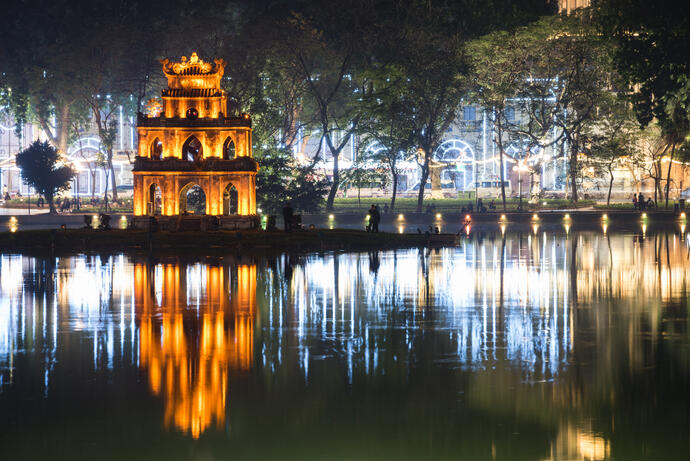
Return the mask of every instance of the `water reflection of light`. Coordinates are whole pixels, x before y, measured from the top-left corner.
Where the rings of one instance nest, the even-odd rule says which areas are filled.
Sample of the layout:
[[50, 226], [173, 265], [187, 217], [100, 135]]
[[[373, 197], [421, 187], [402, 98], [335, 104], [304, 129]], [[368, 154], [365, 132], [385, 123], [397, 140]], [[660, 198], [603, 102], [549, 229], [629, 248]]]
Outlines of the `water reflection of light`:
[[[147, 370], [150, 389], [153, 394], [163, 396], [165, 403], [165, 426], [188, 433], [196, 438], [211, 426], [222, 427], [225, 421], [228, 373], [229, 369], [250, 370], [253, 362], [253, 321], [256, 309], [256, 266], [238, 266], [235, 270], [236, 288], [232, 289], [230, 268], [197, 264], [189, 266], [182, 272], [178, 265], [156, 266], [154, 280], [149, 280], [150, 266], [135, 265], [135, 288], [140, 325], [140, 361], [142, 369]], [[178, 303], [181, 286], [186, 286], [185, 303]], [[160, 291], [163, 295], [152, 298], [150, 293]], [[153, 288], [150, 284], [159, 282], [162, 286]], [[201, 303], [205, 309], [198, 310]], [[198, 330], [192, 328], [198, 323]]]

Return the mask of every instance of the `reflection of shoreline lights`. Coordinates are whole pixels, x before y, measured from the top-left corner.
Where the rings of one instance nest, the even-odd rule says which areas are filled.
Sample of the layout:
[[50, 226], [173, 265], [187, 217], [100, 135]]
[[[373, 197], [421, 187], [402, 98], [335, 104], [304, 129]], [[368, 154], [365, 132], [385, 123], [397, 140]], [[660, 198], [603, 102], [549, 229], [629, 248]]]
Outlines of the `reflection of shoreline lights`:
[[[677, 240], [666, 240], [670, 257], [657, 260], [655, 245], [637, 245], [628, 236], [612, 235], [608, 246], [599, 235], [583, 233], [570, 240], [577, 243], [577, 258], [574, 262], [562, 236], [546, 233], [527, 244], [512, 235], [506, 239], [466, 241], [460, 248], [441, 249], [438, 254], [409, 250], [381, 253], [381, 264], [376, 277], [365, 276], [370, 270], [366, 255], [355, 253], [337, 255], [309, 256], [296, 266], [286, 295], [275, 296], [274, 288], [285, 287], [271, 271], [262, 284], [273, 297], [261, 303], [264, 344], [292, 338], [285, 331], [302, 332], [295, 350], [308, 375], [309, 361], [320, 340], [326, 340], [334, 357], [343, 359], [345, 373], [389, 373], [383, 350], [372, 325], [390, 320], [391, 310], [402, 304], [413, 314], [399, 339], [408, 343], [405, 350], [416, 352], [427, 299], [434, 299], [438, 307], [435, 318], [449, 333], [450, 359], [473, 369], [506, 358], [531, 382], [545, 374], [557, 374], [568, 368], [576, 335], [570, 300], [575, 293], [580, 303], [596, 300], [603, 293], [615, 293], [630, 312], [630, 353], [639, 354], [642, 338], [657, 336], [638, 333], [663, 331], [663, 322], [647, 321], [660, 318], [657, 304], [639, 302], [640, 296], [664, 302], [680, 296], [690, 275], [690, 263], [685, 258], [685, 248], [673, 246]], [[33, 333], [51, 335], [53, 325], [61, 324], [60, 336], [74, 342], [73, 332], [91, 326], [84, 337], [94, 341], [94, 367], [103, 370], [113, 354], [118, 364], [120, 314], [128, 321], [121, 325], [132, 345], [143, 339], [145, 322], [150, 320], [155, 335], [150, 337], [162, 351], [160, 333], [163, 311], [181, 312], [185, 322], [185, 286], [201, 289], [209, 307], [191, 309], [198, 322], [211, 328], [206, 337], [202, 327], [185, 331], [179, 339], [195, 354], [203, 347], [198, 339], [224, 338], [214, 334], [221, 306], [226, 309], [229, 291], [231, 307], [224, 315], [225, 347], [234, 342], [243, 353], [229, 353], [228, 370], [253, 366], [252, 315], [252, 298], [234, 297], [243, 291], [224, 287], [224, 269], [196, 264], [191, 271], [177, 266], [130, 265], [124, 257], [89, 257], [59, 258], [56, 288], [60, 311], [40, 326], [43, 311], [36, 309], [39, 324], [32, 326], [31, 296], [24, 289], [24, 281], [38, 270], [34, 257], [1, 256], [0, 261], [0, 372], [8, 384], [11, 371], [6, 365], [17, 352], [7, 342]], [[137, 268], [145, 274], [160, 274], [153, 289], [139, 290]], [[284, 370], [289, 361], [285, 354], [279, 360], [280, 351], [265, 354], [269, 367]], [[131, 292], [118, 290], [133, 290], [137, 298], [131, 302], [141, 316], [138, 324], [141, 330], [129, 325]], [[167, 372], [159, 363], [158, 392], [164, 396]], [[156, 301], [156, 293], [164, 283], [183, 283], [174, 290], [162, 291], [161, 301]], [[601, 331], [610, 331], [602, 312], [592, 308], [591, 315], [602, 321]], [[81, 297], [80, 286], [94, 285], [88, 296]], [[646, 366], [637, 354], [629, 367]], [[137, 350], [125, 350], [129, 360], [137, 360]], [[142, 362], [141, 370], [145, 377], [150, 370]], [[252, 266], [244, 266], [250, 281]], [[48, 376], [53, 362], [44, 364]], [[586, 316], [576, 320], [585, 327]], [[212, 347], [209, 354], [224, 350]]]
[[15, 233], [18, 229], [18, 219], [14, 216], [12, 216], [9, 220], [9, 225], [8, 223], [9, 230], [11, 233]]

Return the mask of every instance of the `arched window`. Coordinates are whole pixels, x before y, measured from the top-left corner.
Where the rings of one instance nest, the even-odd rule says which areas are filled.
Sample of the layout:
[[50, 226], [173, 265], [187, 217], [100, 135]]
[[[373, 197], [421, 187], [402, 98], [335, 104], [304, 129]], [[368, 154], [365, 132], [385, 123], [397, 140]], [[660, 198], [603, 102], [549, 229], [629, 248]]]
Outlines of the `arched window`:
[[203, 157], [203, 151], [201, 142], [194, 136], [190, 136], [185, 142], [182, 149], [182, 158], [192, 162], [200, 161]]
[[198, 117], [198, 110], [192, 107], [186, 111], [186, 118], [193, 119], [197, 119]]
[[228, 137], [225, 142], [223, 146], [223, 159], [228, 160], [234, 159], [236, 155], [235, 146], [234, 142], [231, 137]]
[[161, 160], [162, 156], [163, 149], [163, 145], [159, 138], [155, 138], [151, 145], [150, 152], [150, 158], [156, 160]]

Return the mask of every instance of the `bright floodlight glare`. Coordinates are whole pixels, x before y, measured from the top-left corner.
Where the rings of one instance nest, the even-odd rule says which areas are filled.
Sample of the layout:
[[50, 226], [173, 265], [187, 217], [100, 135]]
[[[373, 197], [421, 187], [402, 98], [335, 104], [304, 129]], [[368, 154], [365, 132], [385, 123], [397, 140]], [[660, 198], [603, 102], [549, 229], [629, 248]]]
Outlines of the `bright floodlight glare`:
[[647, 214], [646, 213], [642, 213], [642, 218], [645, 219], [647, 218]]
[[501, 214], [500, 219], [501, 221], [505, 221], [506, 220], [506, 216], [505, 214]]
[[334, 219], [334, 215], [333, 214], [329, 214], [328, 217], [329, 220], [333, 220]]
[[533, 214], [532, 219], [534, 220], [538, 220], [539, 218], [537, 214], [535, 214], [537, 213]]
[[684, 219], [686, 218], [686, 214], [685, 212], [681, 212], [680, 216], [683, 220]]
[[570, 218], [570, 216], [567, 212], [564, 216], [564, 219], [569, 220]]
[[399, 214], [398, 217], [399, 220], [403, 220], [404, 219], [404, 215], [403, 214]]
[[467, 221], [470, 221], [471, 219], [471, 215], [467, 214], [465, 217], [466, 222]]
[[602, 217], [603, 220], [607, 220], [608, 219], [608, 215], [607, 214], [603, 214]]
[[442, 218], [442, 214], [440, 213], [436, 213], [435, 217], [437, 218], [435, 219], [440, 219]]

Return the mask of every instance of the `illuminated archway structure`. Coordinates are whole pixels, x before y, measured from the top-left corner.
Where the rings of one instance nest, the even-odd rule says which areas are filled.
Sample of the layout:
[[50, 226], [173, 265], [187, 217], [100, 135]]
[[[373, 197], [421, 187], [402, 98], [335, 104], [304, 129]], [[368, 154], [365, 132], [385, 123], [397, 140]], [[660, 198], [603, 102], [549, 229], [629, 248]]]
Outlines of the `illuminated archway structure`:
[[[161, 215], [159, 219], [163, 228], [179, 226], [178, 216], [184, 212], [180, 199], [182, 190], [190, 183], [198, 185], [206, 196], [205, 216], [218, 217], [223, 228], [247, 228], [256, 226], [255, 176], [259, 166], [252, 158], [251, 138], [252, 132], [250, 115], [246, 114], [236, 117], [227, 116], [227, 97], [220, 84], [226, 62], [219, 58], [212, 63], [202, 62], [194, 52], [188, 61], [184, 56], [180, 62], [161, 61], [169, 86], [162, 93], [162, 110], [139, 115], [137, 129], [139, 137], [138, 154], [133, 170], [134, 184], [134, 215], [141, 218], [152, 213], [150, 194], [151, 186], [155, 184], [161, 189]], [[228, 207], [224, 205], [224, 192], [233, 186], [237, 193], [235, 214], [227, 215]], [[135, 226], [140, 227], [148, 226], [148, 218], [135, 219]], [[203, 228], [208, 217], [194, 217]]]
[[465, 141], [458, 139], [452, 139], [442, 142], [435, 151], [430, 164], [429, 178], [431, 182], [431, 193], [433, 198], [443, 198], [443, 188], [449, 187], [454, 196], [456, 190], [470, 190], [474, 187], [475, 169], [475, 164], [474, 153], [469, 145]]

